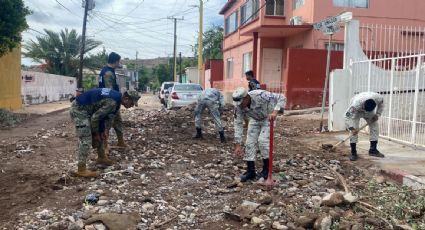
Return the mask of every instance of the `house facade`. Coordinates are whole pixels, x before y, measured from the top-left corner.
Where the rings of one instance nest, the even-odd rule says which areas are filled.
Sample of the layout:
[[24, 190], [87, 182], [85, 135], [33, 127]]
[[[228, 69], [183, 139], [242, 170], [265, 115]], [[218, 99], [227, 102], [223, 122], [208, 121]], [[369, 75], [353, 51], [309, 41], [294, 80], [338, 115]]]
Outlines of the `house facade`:
[[[297, 108], [314, 107], [320, 105], [324, 82], [326, 61], [326, 50], [329, 44], [328, 36], [319, 31], [314, 30], [312, 24], [347, 11], [353, 12], [353, 19], [358, 20], [363, 24], [367, 23], [385, 25], [401, 25], [422, 26], [425, 21], [425, 15], [422, 11], [425, 7], [425, 0], [413, 0], [407, 1], [399, 0], [262, 0], [228, 0], [219, 13], [224, 16], [224, 26], [225, 30], [223, 46], [223, 69], [224, 81], [215, 82], [215, 87], [220, 88], [227, 95], [236, 88], [242, 86], [246, 87], [244, 72], [252, 69], [256, 74], [257, 79], [263, 84], [267, 90], [286, 94], [288, 98], [288, 108]], [[331, 68], [342, 68], [343, 62], [344, 36], [344, 28], [332, 36], [331, 47], [333, 51], [332, 55]]]

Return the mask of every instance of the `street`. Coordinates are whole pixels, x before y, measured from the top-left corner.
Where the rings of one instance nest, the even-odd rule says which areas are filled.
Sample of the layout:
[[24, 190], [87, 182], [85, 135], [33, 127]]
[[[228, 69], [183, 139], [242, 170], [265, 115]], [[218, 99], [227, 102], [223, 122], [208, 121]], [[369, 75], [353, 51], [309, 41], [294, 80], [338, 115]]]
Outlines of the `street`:
[[[129, 145], [127, 150], [111, 149], [110, 156], [118, 163], [111, 167], [98, 169], [101, 173], [98, 178], [92, 180], [75, 177], [70, 173], [76, 166], [75, 156], [76, 140], [73, 128], [67, 111], [33, 118], [12, 129], [1, 132], [0, 165], [1, 170], [0, 225], [5, 229], [78, 229], [84, 227], [83, 221], [103, 213], [114, 213], [139, 216], [131, 227], [141, 229], [158, 228], [169, 229], [269, 229], [273, 225], [275, 229], [293, 229], [300, 226], [308, 228], [316, 223], [320, 226], [329, 224], [322, 219], [338, 220], [339, 229], [359, 229], [363, 226], [386, 226], [386, 223], [354, 205], [336, 204], [324, 206], [322, 196], [345, 190], [329, 166], [345, 178], [348, 188], [358, 197], [369, 197], [363, 201], [387, 208], [389, 213], [395, 213], [393, 202], [389, 197], [380, 197], [374, 195], [391, 192], [396, 189], [407, 190], [378, 176], [369, 162], [360, 160], [356, 166], [339, 150], [334, 154], [299, 143], [299, 137], [316, 133], [313, 123], [320, 123], [317, 115], [279, 116], [275, 130], [274, 177], [276, 184], [270, 192], [260, 183], [240, 183], [237, 179], [244, 170], [244, 162], [233, 155], [233, 106], [226, 107], [223, 117], [227, 142], [220, 145], [211, 117], [205, 116], [205, 141], [195, 141], [190, 138], [194, 134], [193, 107], [185, 107], [176, 111], [161, 111], [157, 97], [153, 95], [143, 95], [137, 108], [123, 111], [126, 138]], [[236, 214], [244, 200], [257, 203], [258, 207], [243, 216]], [[407, 207], [413, 206], [413, 199], [423, 205], [423, 199], [411, 193], [408, 199], [398, 198]], [[98, 203], [93, 205], [84, 204], [84, 199], [90, 192], [100, 195]], [[95, 154], [91, 154], [89, 168], [94, 168]], [[257, 166], [262, 165], [257, 158]]]

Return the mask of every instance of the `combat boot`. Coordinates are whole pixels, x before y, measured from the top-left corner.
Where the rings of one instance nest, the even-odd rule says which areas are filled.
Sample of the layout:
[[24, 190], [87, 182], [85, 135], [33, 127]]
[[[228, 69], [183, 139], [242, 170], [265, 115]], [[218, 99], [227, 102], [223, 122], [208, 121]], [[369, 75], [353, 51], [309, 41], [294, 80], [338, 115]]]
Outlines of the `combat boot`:
[[350, 159], [352, 161], [356, 161], [358, 159], [356, 147], [356, 143], [350, 143], [351, 150], [351, 154]]
[[383, 155], [385, 154], [380, 153], [378, 149], [377, 151], [377, 143], [379, 142], [375, 141], [370, 141], [369, 157], [370, 156], [382, 158], [386, 157]]
[[78, 170], [76, 174], [76, 176], [89, 178], [93, 178], [98, 176], [97, 172], [89, 170], [86, 168], [86, 164], [84, 163], [79, 163], [78, 166]]
[[224, 131], [220, 131], [219, 133], [220, 137], [220, 141], [221, 143], [225, 143], [226, 139], [225, 141]]
[[202, 140], [203, 139], [202, 130], [201, 128], [196, 128], [196, 135], [192, 137], [194, 138], [192, 139], [197, 139]]
[[98, 149], [98, 158], [96, 160], [96, 164], [98, 164], [107, 166], [111, 166], [116, 163], [115, 162], [115, 161], [109, 159], [106, 153], [107, 152], [109, 151], [106, 149], [102, 151], [99, 151]]
[[125, 142], [123, 136], [119, 135], [120, 136], [117, 136], [118, 141], [117, 146], [118, 147], [124, 148], [128, 147]]
[[242, 176], [241, 174], [240, 181], [243, 182], [247, 182], [249, 180], [255, 180], [256, 176], [255, 167], [255, 162], [253, 161], [247, 161], [247, 170]]
[[257, 180], [261, 179], [259, 178], [264, 178], [265, 181], [268, 177], [269, 165], [269, 159], [263, 159], [263, 168], [261, 172], [257, 176]]

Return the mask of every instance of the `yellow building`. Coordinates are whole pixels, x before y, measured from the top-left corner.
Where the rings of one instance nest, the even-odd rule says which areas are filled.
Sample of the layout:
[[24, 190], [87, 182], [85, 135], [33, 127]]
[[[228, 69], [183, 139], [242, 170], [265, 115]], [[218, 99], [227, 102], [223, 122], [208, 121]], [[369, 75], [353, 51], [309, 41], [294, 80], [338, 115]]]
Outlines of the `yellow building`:
[[0, 58], [0, 108], [8, 109], [12, 110], [21, 108], [22, 104], [21, 95], [21, 52], [20, 48], [16, 48], [11, 52], [6, 54]]

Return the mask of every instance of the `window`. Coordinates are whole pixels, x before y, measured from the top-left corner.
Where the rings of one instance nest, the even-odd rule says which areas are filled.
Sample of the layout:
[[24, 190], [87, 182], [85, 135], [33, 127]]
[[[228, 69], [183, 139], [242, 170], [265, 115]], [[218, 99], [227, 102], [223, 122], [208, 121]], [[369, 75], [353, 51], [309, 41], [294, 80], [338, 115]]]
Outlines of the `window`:
[[333, 5], [337, 7], [342, 7], [359, 8], [369, 8], [369, 0], [333, 0]]
[[283, 16], [284, 14], [284, 0], [269, 0], [267, 1], [266, 2], [266, 15], [271, 16]]
[[240, 25], [243, 25], [250, 21], [254, 19], [258, 16], [259, 2], [259, 0], [247, 0], [247, 1], [242, 7], [241, 5], [240, 12], [241, 16], [240, 21]]
[[294, 10], [299, 8], [300, 7], [304, 5], [305, 1], [306, 0], [293, 0], [293, 8]]
[[[331, 43], [331, 50], [338, 51], [343, 51], [344, 49], [344, 44], [342, 43]], [[329, 44], [327, 41], [325, 44], [325, 48], [327, 51]]]
[[245, 73], [246, 72], [252, 69], [252, 52], [247, 53], [243, 54], [242, 75], [243, 78]]
[[233, 78], [233, 58], [228, 58], [226, 64], [227, 68], [227, 72], [226, 76], [228, 79]]
[[238, 11], [236, 11], [233, 13], [225, 19], [225, 35], [229, 34], [237, 30], [238, 26], [238, 19], [237, 14], [238, 16]]

